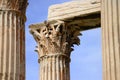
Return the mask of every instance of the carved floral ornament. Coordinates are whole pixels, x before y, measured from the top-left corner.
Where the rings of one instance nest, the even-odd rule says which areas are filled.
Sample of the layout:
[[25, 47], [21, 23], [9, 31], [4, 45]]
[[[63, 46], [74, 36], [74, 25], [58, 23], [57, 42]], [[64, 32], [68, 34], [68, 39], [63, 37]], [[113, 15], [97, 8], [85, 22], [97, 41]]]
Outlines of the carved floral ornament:
[[[38, 44], [36, 51], [38, 52], [39, 56], [40, 57], [51, 54], [64, 54], [68, 56], [70, 56], [71, 51], [73, 51], [73, 48], [71, 47], [75, 47], [72, 45], [76, 44], [78, 45], [80, 44], [80, 40], [79, 40], [78, 36], [81, 35], [80, 31], [80, 27], [76, 25], [69, 25], [67, 24], [63, 21], [58, 21], [52, 24], [48, 23], [50, 22], [45, 21], [43, 24], [45, 25], [43, 26], [35, 25], [31, 25], [30, 27], [30, 31], [34, 37]], [[38, 27], [40, 28], [35, 28]]]

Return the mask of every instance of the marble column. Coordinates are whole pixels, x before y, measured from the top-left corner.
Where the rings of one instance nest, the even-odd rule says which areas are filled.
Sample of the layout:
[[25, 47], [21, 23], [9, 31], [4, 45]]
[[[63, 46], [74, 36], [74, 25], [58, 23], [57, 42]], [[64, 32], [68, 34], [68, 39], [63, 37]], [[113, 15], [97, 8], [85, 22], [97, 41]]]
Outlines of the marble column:
[[38, 52], [39, 58], [38, 62], [40, 63], [40, 80], [70, 80], [70, 55], [72, 50], [73, 52], [73, 45], [75, 44], [80, 45], [78, 36], [80, 35], [80, 31], [79, 26], [72, 25], [68, 25], [68, 24], [62, 21], [58, 21], [54, 23], [47, 23], [47, 22], [37, 25], [31, 25], [30, 27], [30, 31], [34, 37], [36, 41], [38, 44], [37, 48], [36, 46], [36, 51]]
[[101, 15], [102, 31], [102, 39], [103, 55], [103, 80], [120, 80], [120, 0], [102, 0], [102, 10]]
[[25, 80], [25, 26], [24, 24], [26, 20], [25, 13], [27, 4], [27, 0], [0, 0], [0, 80]]

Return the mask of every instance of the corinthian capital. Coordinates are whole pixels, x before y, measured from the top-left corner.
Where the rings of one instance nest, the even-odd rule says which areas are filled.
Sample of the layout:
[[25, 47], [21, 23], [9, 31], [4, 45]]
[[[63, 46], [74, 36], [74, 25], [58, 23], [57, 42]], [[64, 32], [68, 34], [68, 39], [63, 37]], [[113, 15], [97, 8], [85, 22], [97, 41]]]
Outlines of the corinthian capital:
[[80, 41], [78, 37], [80, 34], [80, 27], [76, 25], [70, 24], [72, 25], [65, 23], [67, 22], [61, 21], [53, 21], [49, 22], [45, 21], [44, 23], [32, 25], [30, 27], [30, 31], [34, 37], [38, 44], [36, 51], [38, 52], [40, 58], [41, 57], [46, 55], [57, 54], [64, 54], [68, 56], [70, 56], [71, 51], [73, 51], [73, 48], [72, 48], [74, 44], [80, 45], [78, 44], [80, 44], [79, 40]]

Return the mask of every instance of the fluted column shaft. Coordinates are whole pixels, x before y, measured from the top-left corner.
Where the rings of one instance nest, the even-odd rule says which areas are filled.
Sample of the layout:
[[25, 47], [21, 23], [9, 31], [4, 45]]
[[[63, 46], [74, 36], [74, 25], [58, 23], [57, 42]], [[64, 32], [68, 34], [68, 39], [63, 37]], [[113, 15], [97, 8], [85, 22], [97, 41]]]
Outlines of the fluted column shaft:
[[102, 10], [101, 17], [102, 15], [101, 19], [103, 20], [101, 20], [102, 24], [102, 38], [103, 54], [103, 80], [120, 80], [120, 0], [102, 0]]
[[0, 80], [25, 80], [25, 23], [26, 19], [25, 14], [27, 4], [27, 0], [1, 0], [0, 3]]
[[24, 40], [25, 42], [24, 34], [25, 36], [24, 31], [24, 23], [20, 16], [15, 12], [13, 11], [0, 11], [0, 22], [1, 20], [0, 25], [0, 80], [24, 80], [25, 78], [25, 57], [24, 59], [25, 54], [24, 45], [25, 47]]
[[40, 58], [40, 80], [70, 80], [70, 74], [69, 61], [70, 63], [69, 57], [66, 56], [61, 54], [57, 54], [59, 55], [47, 55]]

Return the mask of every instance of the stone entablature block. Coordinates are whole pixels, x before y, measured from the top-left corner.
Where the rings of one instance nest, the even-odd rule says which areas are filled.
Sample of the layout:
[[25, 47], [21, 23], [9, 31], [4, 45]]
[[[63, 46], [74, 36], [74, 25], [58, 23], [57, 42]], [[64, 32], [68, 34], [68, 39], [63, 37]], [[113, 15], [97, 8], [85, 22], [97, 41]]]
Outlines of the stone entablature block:
[[49, 7], [48, 16], [48, 20], [59, 20], [57, 19], [61, 20], [64, 20], [70, 18], [81, 16], [82, 16], [93, 13], [99, 12], [100, 14], [101, 8], [101, 0], [86, 0], [84, 1], [73, 1], [60, 4], [53, 5]]

